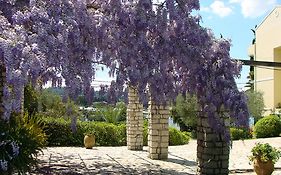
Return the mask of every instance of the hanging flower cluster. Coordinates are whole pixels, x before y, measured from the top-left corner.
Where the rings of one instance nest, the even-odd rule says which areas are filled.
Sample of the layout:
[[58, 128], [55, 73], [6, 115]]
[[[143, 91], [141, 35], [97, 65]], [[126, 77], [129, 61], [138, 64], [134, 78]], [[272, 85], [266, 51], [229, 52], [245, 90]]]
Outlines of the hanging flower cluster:
[[116, 76], [116, 81], [110, 89], [110, 93], [122, 89], [125, 83], [138, 88], [139, 93], [143, 98], [148, 89], [152, 99], [158, 104], [162, 104], [174, 99], [178, 93], [187, 91], [197, 95], [203, 114], [209, 117], [211, 126], [219, 132], [224, 133], [225, 127], [220, 118], [220, 112], [225, 111], [236, 120], [236, 124], [247, 126], [248, 111], [244, 95], [238, 91], [233, 77], [239, 76], [241, 65], [232, 61], [229, 55], [230, 41], [223, 39], [216, 39], [209, 30], [200, 26], [200, 16], [193, 15], [192, 11], [200, 9], [199, 0], [167, 0], [160, 4], [154, 5], [151, 0], [90, 0], [86, 1], [58, 0], [21, 1], [6, 1], [0, 0], [2, 14], [0, 14], [0, 56], [6, 67], [7, 77], [7, 85], [4, 89], [5, 103], [5, 117], [7, 120], [11, 110], [20, 110], [21, 90], [29, 78], [33, 82], [52, 80], [54, 85], [61, 85], [64, 78], [70, 96], [75, 98], [81, 90], [91, 93], [90, 85], [94, 77], [96, 63], [103, 63], [110, 68], [110, 75]]
[[117, 85], [127, 82], [131, 85], [137, 87], [143, 97], [148, 89], [153, 101], [158, 104], [162, 104], [174, 99], [179, 92], [183, 93], [188, 92], [197, 95], [201, 110], [202, 115], [207, 115], [211, 126], [217, 131], [224, 134], [229, 138], [229, 133], [225, 132], [225, 123], [221, 119], [221, 115], [227, 113], [230, 117], [234, 118], [235, 124], [241, 126], [248, 127], [248, 111], [244, 94], [238, 91], [234, 78], [239, 76], [241, 69], [241, 64], [233, 61], [230, 57], [229, 53], [230, 47], [230, 41], [225, 39], [216, 39], [209, 29], [200, 26], [200, 16], [193, 15], [191, 11], [200, 9], [198, 0], [185, 1], [171, 0], [167, 0], [155, 7], [150, 0], [143, 1], [103, 1], [97, 6], [107, 9], [100, 21], [102, 40], [97, 46], [101, 51], [100, 55], [102, 62], [106, 63], [117, 76]]

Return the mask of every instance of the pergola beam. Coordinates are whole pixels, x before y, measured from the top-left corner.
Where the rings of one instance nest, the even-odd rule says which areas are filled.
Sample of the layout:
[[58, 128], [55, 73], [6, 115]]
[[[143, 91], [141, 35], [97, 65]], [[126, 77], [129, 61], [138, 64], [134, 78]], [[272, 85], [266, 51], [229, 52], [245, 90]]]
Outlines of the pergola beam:
[[268, 67], [281, 68], [281, 62], [275, 62], [261, 61], [247, 60], [239, 59], [235, 59], [233, 60], [241, 61], [244, 65], [255, 66], [264, 66]]

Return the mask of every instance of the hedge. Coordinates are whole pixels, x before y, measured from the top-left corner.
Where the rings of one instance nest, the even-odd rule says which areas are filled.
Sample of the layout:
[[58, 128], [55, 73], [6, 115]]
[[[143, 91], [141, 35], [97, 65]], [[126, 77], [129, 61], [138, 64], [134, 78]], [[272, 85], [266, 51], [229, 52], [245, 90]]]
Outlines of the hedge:
[[[83, 142], [84, 134], [90, 132], [95, 134], [96, 140], [96, 146], [126, 146], [126, 124], [120, 124], [116, 125], [111, 123], [101, 122], [93, 122], [77, 121], [77, 131], [74, 133], [72, 132], [70, 124], [70, 120], [66, 120], [62, 118], [57, 119], [53, 118], [43, 118], [44, 126], [44, 130], [47, 135], [47, 146], [83, 146]], [[189, 143], [190, 136], [186, 133], [185, 133], [173, 128], [169, 128], [169, 145], [180, 145]], [[147, 145], [147, 126], [145, 123], [144, 128], [144, 145]]]
[[178, 130], [174, 128], [170, 127], [169, 130], [169, 145], [182, 145], [188, 143], [190, 139], [190, 135], [189, 137], [190, 134], [186, 132], [181, 132]]
[[250, 129], [242, 128], [230, 128], [230, 133], [232, 141], [233, 140], [241, 140], [248, 139], [252, 138], [252, 135]]
[[126, 128], [125, 124], [115, 125], [110, 123], [100, 122], [85, 122], [77, 121], [77, 132], [73, 133], [70, 126], [70, 120], [65, 120], [62, 118], [57, 119], [51, 118], [46, 118], [42, 121], [44, 121], [44, 130], [48, 137], [47, 142], [47, 146], [83, 146], [83, 142], [84, 134], [90, 132], [95, 134], [96, 138], [96, 146], [122, 146], [126, 144], [126, 140], [125, 138], [126, 132]]
[[279, 117], [274, 115], [269, 115], [271, 116], [267, 116], [261, 119], [255, 124], [254, 129], [254, 134], [256, 138], [262, 138], [273, 137], [277, 137], [280, 135], [281, 131], [281, 121]]

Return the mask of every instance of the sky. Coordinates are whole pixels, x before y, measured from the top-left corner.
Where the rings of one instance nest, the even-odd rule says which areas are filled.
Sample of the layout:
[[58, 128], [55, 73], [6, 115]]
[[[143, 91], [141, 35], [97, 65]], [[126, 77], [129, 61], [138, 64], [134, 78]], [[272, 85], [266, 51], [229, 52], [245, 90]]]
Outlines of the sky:
[[[255, 25], [259, 25], [264, 19], [277, 5], [281, 5], [281, 0], [200, 0], [201, 9], [200, 9], [199, 13], [202, 17], [202, 26], [211, 28], [218, 38], [221, 33], [224, 38], [231, 39], [232, 43], [230, 54], [232, 58], [249, 59], [247, 52], [248, 48], [250, 45], [254, 36], [251, 30], [255, 28]], [[249, 72], [249, 66], [243, 66], [240, 79], [236, 80], [238, 88], [242, 89], [247, 81], [247, 76]]]
[[[232, 44], [230, 54], [232, 58], [249, 59], [247, 52], [248, 48], [250, 45], [254, 36], [251, 30], [255, 28], [255, 25], [259, 25], [268, 14], [273, 10], [276, 5], [281, 5], [281, 0], [200, 0], [200, 11], [195, 12], [202, 16], [202, 21], [201, 25], [208, 28], [212, 29], [214, 33], [217, 37], [220, 37], [220, 33], [224, 38], [230, 39]], [[249, 72], [249, 66], [243, 66], [243, 69], [241, 73], [241, 78], [236, 80], [239, 89], [243, 89], [247, 81], [247, 77]], [[96, 80], [111, 80], [114, 78], [109, 78], [106, 72], [97, 71]]]

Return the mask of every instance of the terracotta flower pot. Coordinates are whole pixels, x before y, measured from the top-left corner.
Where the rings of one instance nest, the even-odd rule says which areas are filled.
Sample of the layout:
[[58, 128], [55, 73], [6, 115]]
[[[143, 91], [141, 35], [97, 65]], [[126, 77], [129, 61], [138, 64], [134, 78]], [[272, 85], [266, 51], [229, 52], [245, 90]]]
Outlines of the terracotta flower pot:
[[255, 171], [257, 175], [271, 175], [274, 170], [274, 165], [272, 161], [271, 160], [266, 162], [263, 162], [259, 159], [255, 159], [254, 162], [254, 171]]
[[95, 136], [92, 134], [86, 134], [84, 138], [84, 145], [86, 149], [92, 149], [92, 148], [95, 144]]

